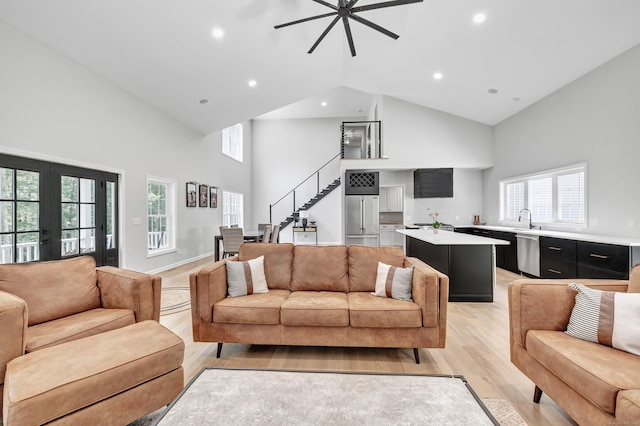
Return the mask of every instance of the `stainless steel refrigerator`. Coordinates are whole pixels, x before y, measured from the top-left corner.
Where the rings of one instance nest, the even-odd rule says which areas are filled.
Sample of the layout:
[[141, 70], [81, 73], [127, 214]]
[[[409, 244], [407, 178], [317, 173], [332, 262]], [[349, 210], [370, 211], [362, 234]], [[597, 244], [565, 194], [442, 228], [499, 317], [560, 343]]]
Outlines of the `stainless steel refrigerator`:
[[346, 245], [353, 244], [371, 246], [379, 246], [379, 197], [376, 195], [371, 195], [359, 196], [351, 195], [345, 197], [346, 205], [345, 209], [346, 213]]

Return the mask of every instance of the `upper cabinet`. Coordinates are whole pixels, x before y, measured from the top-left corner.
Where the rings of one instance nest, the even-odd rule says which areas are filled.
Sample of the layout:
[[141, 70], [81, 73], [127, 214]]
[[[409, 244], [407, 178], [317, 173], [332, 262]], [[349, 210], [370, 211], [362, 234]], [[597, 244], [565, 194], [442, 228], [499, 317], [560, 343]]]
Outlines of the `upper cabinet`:
[[379, 187], [379, 210], [382, 212], [403, 212], [403, 187], [399, 186], [393, 187]]

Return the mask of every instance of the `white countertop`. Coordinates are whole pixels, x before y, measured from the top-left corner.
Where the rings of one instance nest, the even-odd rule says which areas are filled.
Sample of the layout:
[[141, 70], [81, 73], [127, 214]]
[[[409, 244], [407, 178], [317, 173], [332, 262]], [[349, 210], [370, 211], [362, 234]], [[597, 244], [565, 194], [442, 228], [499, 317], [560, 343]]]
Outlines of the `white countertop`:
[[580, 233], [545, 230], [521, 228], [495, 225], [469, 225], [464, 228], [472, 228], [483, 229], [507, 232], [512, 232], [518, 234], [543, 236], [591, 242], [609, 244], [628, 246], [640, 246], [640, 239], [636, 238], [631, 238], [593, 234], [586, 234]]
[[434, 234], [432, 229], [404, 229], [395, 231], [408, 236], [435, 245], [509, 245], [510, 243], [504, 240], [484, 237], [449, 231], [439, 230], [437, 234]]

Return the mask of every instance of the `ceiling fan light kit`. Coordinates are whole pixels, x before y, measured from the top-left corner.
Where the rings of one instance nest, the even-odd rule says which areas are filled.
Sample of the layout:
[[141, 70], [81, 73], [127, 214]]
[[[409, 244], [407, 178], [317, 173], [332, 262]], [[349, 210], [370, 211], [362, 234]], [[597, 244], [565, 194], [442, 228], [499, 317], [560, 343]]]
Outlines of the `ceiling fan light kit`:
[[341, 20], [342, 20], [352, 57], [356, 56], [356, 52], [350, 26], [349, 19], [356, 21], [394, 39], [400, 36], [356, 14], [357, 13], [377, 9], [423, 2], [423, 0], [394, 0], [354, 7], [359, 0], [338, 0], [337, 6], [322, 0], [311, 0], [334, 10], [331, 12], [305, 18], [277, 25], [273, 28], [277, 29], [309, 21], [334, 16], [334, 18], [322, 33], [307, 53], [311, 54], [334, 26]]

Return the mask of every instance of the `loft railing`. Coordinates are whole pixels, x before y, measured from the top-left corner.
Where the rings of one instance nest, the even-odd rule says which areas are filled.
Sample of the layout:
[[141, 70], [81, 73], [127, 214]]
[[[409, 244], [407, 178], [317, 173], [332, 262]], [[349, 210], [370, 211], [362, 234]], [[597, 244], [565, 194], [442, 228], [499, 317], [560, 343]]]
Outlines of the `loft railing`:
[[273, 224], [274, 208], [285, 201], [289, 201], [291, 206], [291, 210], [286, 208], [282, 210], [281, 217], [285, 217], [294, 213], [306, 202], [320, 193], [322, 189], [328, 185], [340, 175], [339, 168], [339, 160], [342, 153], [338, 153], [314, 172], [302, 181], [278, 200], [274, 203], [269, 205], [269, 221]]

